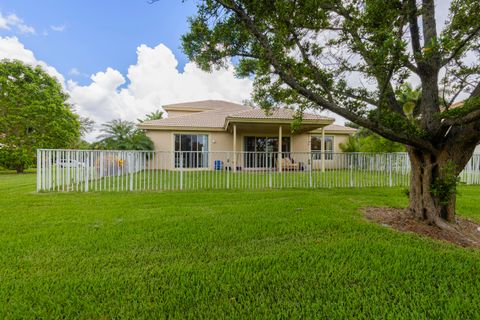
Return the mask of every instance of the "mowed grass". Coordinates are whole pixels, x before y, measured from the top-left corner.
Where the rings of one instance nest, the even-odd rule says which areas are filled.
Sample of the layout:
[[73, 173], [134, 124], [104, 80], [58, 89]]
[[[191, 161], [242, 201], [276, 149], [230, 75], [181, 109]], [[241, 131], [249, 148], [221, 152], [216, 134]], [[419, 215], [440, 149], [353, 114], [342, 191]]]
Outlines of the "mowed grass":
[[[49, 191], [87, 191], [124, 191], [128, 190], [137, 191], [154, 191], [228, 189], [247, 189], [286, 188], [310, 188], [333, 187], [359, 187], [408, 186], [409, 177], [406, 173], [395, 172], [366, 171], [354, 170], [329, 170], [322, 172], [318, 170], [310, 172], [301, 171], [297, 172], [287, 171], [257, 172], [241, 171], [234, 173], [230, 171], [190, 171], [144, 170], [133, 174], [113, 175], [102, 178], [88, 180], [88, 184], [80, 181], [73, 170], [69, 175], [66, 170], [60, 171], [52, 170], [50, 174], [52, 175], [50, 189], [48, 185], [48, 177], [43, 179], [44, 183], [42, 190]], [[89, 175], [94, 177], [94, 172]]]
[[[35, 193], [35, 175], [0, 174], [0, 318], [80, 318], [84, 319], [111, 318], [276, 318], [430, 318], [461, 319], [478, 317], [480, 308], [480, 252], [428, 239], [417, 235], [400, 233], [366, 221], [357, 210], [364, 206], [382, 206], [405, 207], [407, 200], [401, 188], [330, 189], [308, 190], [172, 192], [158, 193]], [[458, 201], [460, 214], [480, 221], [480, 187], [462, 187]]]

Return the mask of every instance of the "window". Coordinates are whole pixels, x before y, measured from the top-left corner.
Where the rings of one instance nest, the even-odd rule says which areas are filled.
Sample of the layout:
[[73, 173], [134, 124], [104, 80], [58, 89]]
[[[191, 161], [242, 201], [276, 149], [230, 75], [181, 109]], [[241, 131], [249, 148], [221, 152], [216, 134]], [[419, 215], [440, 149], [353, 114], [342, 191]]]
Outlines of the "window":
[[178, 168], [182, 167], [185, 168], [208, 168], [208, 135], [204, 134], [175, 134], [175, 167]]
[[[246, 136], [244, 139], [244, 149], [245, 153], [244, 158], [245, 167], [250, 168], [259, 168], [276, 167], [279, 147], [279, 137], [266, 137]], [[282, 137], [282, 153], [283, 157], [287, 156], [290, 151], [290, 137]]]
[[[311, 146], [312, 158], [316, 160], [321, 160], [322, 142], [321, 144], [322, 137], [320, 136], [312, 136], [311, 139]], [[325, 160], [332, 160], [333, 158], [333, 140], [334, 140], [333, 136], [325, 136]]]

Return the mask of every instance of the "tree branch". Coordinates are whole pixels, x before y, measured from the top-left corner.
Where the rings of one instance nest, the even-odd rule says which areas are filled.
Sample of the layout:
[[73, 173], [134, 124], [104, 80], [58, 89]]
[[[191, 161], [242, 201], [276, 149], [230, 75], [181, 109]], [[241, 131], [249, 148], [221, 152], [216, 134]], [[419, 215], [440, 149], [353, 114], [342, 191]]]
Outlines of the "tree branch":
[[389, 139], [416, 147], [423, 150], [427, 150], [436, 154], [437, 150], [429, 141], [413, 136], [409, 136], [400, 132], [396, 132], [391, 129], [382, 126], [377, 123], [352, 112], [334, 103], [329, 101], [312, 91], [301, 85], [292, 75], [288, 68], [282, 65], [275, 55], [270, 45], [266, 36], [256, 27], [255, 23], [249, 15], [238, 5], [233, 1], [227, 3], [222, 0], [216, 0], [222, 5], [236, 13], [239, 18], [244, 22], [246, 26], [252, 33], [265, 51], [265, 56], [272, 66], [274, 67], [275, 71], [285, 83], [311, 101], [322, 107], [348, 119]]
[[407, 11], [408, 9], [409, 27], [412, 45], [412, 49], [414, 56], [415, 61], [419, 64], [419, 57], [421, 56], [421, 52], [420, 35], [417, 17], [418, 13], [416, 2], [416, 0], [408, 0], [407, 4], [408, 4]]
[[465, 125], [469, 124], [478, 120], [480, 120], [480, 109], [478, 109], [473, 111], [462, 117], [450, 119], [446, 119], [441, 123], [445, 126], [452, 126]]
[[445, 66], [447, 64], [453, 59], [455, 59], [458, 53], [467, 45], [470, 40], [478, 34], [479, 34], [480, 30], [480, 26], [477, 26], [471, 34], [470, 34], [455, 48], [450, 56], [442, 60], [441, 65], [441, 66]]
[[480, 97], [480, 81], [479, 81], [470, 95], [470, 97], [468, 98]]
[[[480, 107], [476, 109], [461, 117], [454, 118], [450, 119], [444, 119], [442, 123], [445, 126], [453, 126], [466, 125], [477, 121], [480, 120]], [[474, 98], [479, 98], [480, 96], [480, 82], [478, 82], [477, 85], [471, 94], [469, 98], [469, 99]]]
[[287, 28], [290, 32], [296, 44], [300, 51], [302, 58], [307, 65], [312, 69], [313, 69], [315, 75], [316, 81], [318, 81], [323, 89], [328, 95], [330, 101], [333, 101], [333, 98], [328, 87], [328, 85], [325, 81], [318, 69], [310, 59], [308, 54], [306, 51], [305, 47], [302, 45], [300, 40], [294, 29], [293, 29], [288, 21], [285, 21]]
[[[385, 94], [388, 100], [388, 104], [391, 110], [403, 116], [404, 116], [403, 109], [396, 99], [394, 91], [390, 81], [393, 71], [394, 66], [392, 65], [389, 70], [385, 79], [377, 73], [375, 73], [375, 77], [378, 83], [379, 87], [381, 87], [379, 101], [376, 105], [380, 106], [384, 95]], [[378, 68], [377, 63], [371, 58], [369, 53], [364, 44], [360, 35], [352, 28], [349, 33], [354, 38], [357, 43], [357, 48], [363, 58], [368, 65], [374, 70]], [[351, 21], [354, 19], [342, 8], [337, 8], [336, 13]]]
[[[434, 0], [422, 0], [422, 16], [423, 26], [424, 46], [426, 47], [437, 42], [437, 35], [435, 15], [435, 5]], [[412, 1], [414, 0], [409, 0]]]

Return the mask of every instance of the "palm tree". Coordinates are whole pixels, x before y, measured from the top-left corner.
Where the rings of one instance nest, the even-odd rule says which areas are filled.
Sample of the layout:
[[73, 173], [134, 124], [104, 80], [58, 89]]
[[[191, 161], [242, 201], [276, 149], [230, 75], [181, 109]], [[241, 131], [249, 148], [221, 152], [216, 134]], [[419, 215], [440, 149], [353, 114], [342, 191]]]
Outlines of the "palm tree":
[[120, 119], [116, 119], [102, 125], [102, 129], [101, 130], [102, 134], [98, 136], [99, 140], [97, 144], [98, 147], [103, 149], [118, 150], [153, 150], [153, 142], [148, 138], [144, 132], [136, 128], [134, 123], [130, 121], [124, 121]]
[[162, 111], [158, 109], [150, 113], [145, 116], [145, 119], [137, 119], [139, 123], [140, 122], [141, 123], [145, 121], [156, 120], [162, 119], [163, 117], [163, 111]]

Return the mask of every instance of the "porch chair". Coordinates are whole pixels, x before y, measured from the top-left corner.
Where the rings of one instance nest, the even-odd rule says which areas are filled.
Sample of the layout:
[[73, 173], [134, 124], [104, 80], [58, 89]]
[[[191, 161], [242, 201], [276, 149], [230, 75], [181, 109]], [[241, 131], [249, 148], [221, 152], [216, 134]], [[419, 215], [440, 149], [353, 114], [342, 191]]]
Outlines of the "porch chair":
[[280, 169], [280, 168], [285, 171], [298, 171], [299, 169], [299, 163], [294, 163], [293, 160], [288, 157], [280, 159], [279, 160], [279, 164], [278, 168]]

